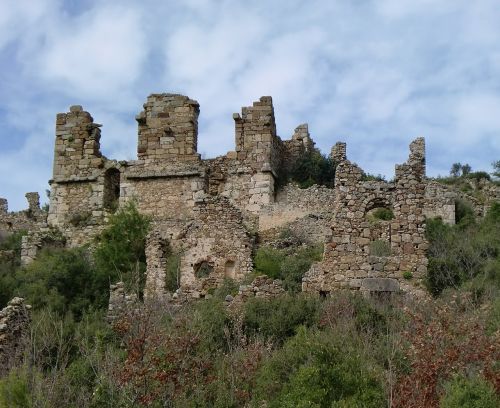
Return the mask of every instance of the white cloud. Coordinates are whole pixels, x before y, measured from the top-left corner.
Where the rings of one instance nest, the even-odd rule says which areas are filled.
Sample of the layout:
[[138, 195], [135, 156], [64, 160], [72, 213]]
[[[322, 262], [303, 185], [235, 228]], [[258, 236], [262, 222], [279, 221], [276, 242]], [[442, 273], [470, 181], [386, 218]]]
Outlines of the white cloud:
[[198, 100], [201, 105], [199, 151], [210, 157], [234, 148], [234, 124], [230, 115], [263, 95], [273, 95], [279, 134], [286, 139], [298, 123], [308, 122], [314, 139], [325, 152], [339, 139], [348, 141], [349, 156], [371, 172], [392, 174], [394, 164], [406, 160], [408, 143], [419, 134], [427, 137], [429, 174], [445, 173], [452, 161], [470, 162], [474, 168], [488, 168], [490, 162], [500, 155], [499, 93], [500, 83], [500, 6], [497, 0], [468, 1], [464, 0], [384, 0], [337, 2], [324, 0], [294, 1], [188, 0], [184, 2], [168, 2], [157, 0], [92, 0], [73, 2], [70, 11], [67, 2], [60, 0], [3, 0], [0, 7], [0, 93], [7, 96], [0, 101], [0, 117], [6, 124], [10, 134], [0, 133], [0, 149], [7, 138], [17, 138], [16, 152], [0, 153], [0, 169], [13, 177], [0, 177], [0, 194], [24, 204], [23, 194], [33, 180], [41, 186], [50, 175], [54, 115], [75, 103], [81, 104], [103, 125], [102, 150], [110, 158], [121, 159], [135, 157], [137, 127], [133, 118], [150, 92], [180, 92]]
[[60, 19], [56, 25], [49, 30], [43, 46], [35, 58], [36, 64], [30, 66], [32, 72], [39, 75], [40, 79], [58, 87], [58, 91], [71, 95], [82, 95], [97, 99], [110, 99], [130, 90], [140, 74], [148, 51], [146, 39], [141, 28], [141, 19], [139, 10], [118, 7], [106, 7], [93, 9], [73, 19]]

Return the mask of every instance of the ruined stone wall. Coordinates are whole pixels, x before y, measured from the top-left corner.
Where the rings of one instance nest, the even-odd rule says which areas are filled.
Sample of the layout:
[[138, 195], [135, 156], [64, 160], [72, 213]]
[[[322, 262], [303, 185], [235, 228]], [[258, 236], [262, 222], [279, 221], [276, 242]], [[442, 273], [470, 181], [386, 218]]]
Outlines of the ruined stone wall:
[[157, 224], [148, 238], [146, 251], [147, 259], [147, 276], [146, 287], [148, 296], [155, 294], [160, 298], [164, 296], [165, 286], [165, 273], [166, 257], [165, 248], [169, 245], [180, 257], [180, 285], [182, 293], [190, 297], [197, 297], [204, 296], [212, 289], [216, 288], [226, 278], [239, 280], [252, 271], [252, 260], [253, 236], [245, 229], [242, 213], [224, 197], [208, 197], [196, 204], [194, 211], [194, 219], [181, 226], [170, 223]]
[[310, 215], [315, 215], [319, 217], [329, 219], [334, 210], [335, 196], [335, 190], [327, 187], [314, 185], [306, 189], [300, 189], [296, 184], [287, 184], [276, 195], [275, 202], [262, 208], [259, 214], [259, 223], [258, 227], [259, 231], [263, 231], [274, 228], [278, 228], [294, 221]]
[[425, 187], [425, 198], [424, 215], [428, 218], [440, 217], [443, 221], [443, 222], [451, 225], [455, 224], [455, 201], [458, 197], [457, 193], [453, 191], [446, 186], [435, 181], [427, 180]]
[[290, 171], [296, 161], [305, 154], [309, 153], [315, 150], [314, 143], [309, 133], [308, 126], [307, 124], [300, 124], [295, 130], [290, 140], [286, 140], [282, 142], [282, 166], [285, 171]]
[[48, 214], [40, 208], [39, 194], [35, 192], [26, 193], [26, 198], [28, 202], [28, 209], [15, 212], [8, 212], [8, 202], [5, 198], [0, 198], [0, 240], [10, 234], [15, 232], [32, 230], [37, 228], [39, 224], [43, 224], [46, 220]]
[[[337, 288], [347, 287], [358, 289], [362, 287], [364, 279], [379, 278], [402, 281], [405, 272], [412, 274], [417, 285], [426, 272], [427, 260], [425, 254], [427, 247], [424, 232], [424, 194], [425, 160], [423, 139], [417, 139], [410, 145], [410, 156], [405, 164], [396, 166], [396, 183], [374, 182], [362, 182], [363, 170], [346, 160], [341, 161], [337, 168], [335, 183], [336, 196], [331, 241], [325, 247], [323, 261], [313, 266], [303, 279], [303, 291], [328, 292]], [[370, 219], [370, 212], [380, 207], [393, 210], [394, 219], [385, 221]]]
[[198, 161], [197, 145], [198, 127], [199, 103], [183, 95], [163, 93], [165, 94], [153, 94], [148, 97], [143, 110], [136, 117], [139, 126], [138, 147], [138, 158], [148, 164], [152, 162], [165, 161], [174, 159], [178, 161]]
[[[362, 288], [364, 278], [399, 280], [404, 272], [411, 273], [417, 283], [426, 270], [424, 226], [424, 216], [439, 215], [447, 222], [453, 221], [452, 197], [443, 187], [425, 180], [424, 139], [418, 139], [411, 144], [408, 162], [396, 167], [396, 180], [392, 183], [362, 181], [363, 171], [347, 160], [345, 143], [338, 142], [332, 149], [331, 156], [338, 165], [334, 189], [315, 186], [305, 190], [289, 184], [278, 191], [278, 177], [303, 155], [316, 150], [306, 124], [298, 126], [290, 140], [284, 141], [277, 135], [272, 98], [263, 97], [233, 116], [235, 123], [235, 150], [215, 159], [201, 160], [197, 148], [199, 104], [186, 96], [174, 94], [152, 94], [136, 118], [138, 125], [138, 160], [118, 162], [106, 159], [99, 150], [100, 127], [81, 106], [72, 106], [69, 112], [57, 115], [54, 167], [48, 225], [61, 231], [68, 246], [84, 244], [101, 231], [109, 214], [133, 199], [141, 212], [152, 216], [155, 231], [148, 239], [148, 253], [152, 292], [161, 291], [159, 274], [164, 268], [163, 246], [167, 244], [181, 253], [181, 283], [186, 292], [201, 297], [228, 275], [239, 279], [250, 271], [253, 240], [247, 229], [264, 234], [272, 229], [289, 228], [294, 234], [302, 232], [308, 242], [326, 242], [323, 262], [315, 265], [304, 279], [304, 291], [327, 291], [339, 287]], [[37, 197], [29, 196], [30, 210], [14, 223], [36, 230], [26, 238], [25, 259], [32, 259], [38, 251], [47, 227], [39, 223], [43, 216], [36, 208]], [[491, 198], [500, 197], [498, 190], [487, 184], [482, 189], [487, 199], [474, 201], [474, 207], [484, 213]], [[396, 217], [388, 221], [374, 221], [370, 214], [378, 207], [390, 208]], [[0, 230], [9, 226], [8, 218], [15, 216], [7, 212], [6, 203], [0, 200]], [[389, 248], [389, 255], [377, 256], [373, 245], [380, 242]], [[195, 276], [203, 263], [207, 276]]]
[[133, 200], [136, 202], [138, 210], [144, 214], [149, 215], [158, 220], [169, 219], [185, 219], [192, 217], [194, 204], [200, 194], [204, 194], [204, 187], [205, 183], [204, 179], [195, 175], [193, 176], [185, 176], [149, 178], [127, 178], [123, 185], [124, 193], [121, 199], [124, 201]]
[[5, 308], [0, 311], [0, 378], [8, 374], [9, 370], [21, 362], [29, 337], [30, 313], [31, 306], [24, 303], [24, 299], [16, 297], [11, 300]]

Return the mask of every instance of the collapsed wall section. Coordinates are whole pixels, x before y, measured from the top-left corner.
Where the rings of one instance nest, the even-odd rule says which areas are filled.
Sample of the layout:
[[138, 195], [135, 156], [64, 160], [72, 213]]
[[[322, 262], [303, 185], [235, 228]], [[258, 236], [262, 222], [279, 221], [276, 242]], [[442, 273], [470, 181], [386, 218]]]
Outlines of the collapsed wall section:
[[[382, 284], [386, 288], [394, 288], [406, 278], [413, 279], [417, 287], [426, 272], [427, 259], [425, 253], [427, 248], [423, 211], [425, 200], [425, 147], [423, 138], [418, 138], [411, 144], [408, 162], [396, 167], [396, 179], [394, 183], [363, 181], [363, 171], [356, 165], [345, 159], [339, 163], [335, 178], [335, 206], [332, 227], [332, 239], [325, 247], [323, 262], [314, 265], [306, 274], [303, 280], [303, 290], [313, 292], [329, 292], [337, 288], [361, 289], [365, 287], [376, 287], [372, 281], [363, 282], [367, 279], [392, 279], [396, 284]], [[373, 219], [372, 214], [379, 207], [393, 214], [393, 219]], [[341, 158], [345, 155], [341, 150], [337, 156]]]
[[154, 230], [148, 237], [146, 252], [147, 256], [147, 269], [146, 290], [147, 296], [160, 298], [165, 296], [166, 251], [167, 246], [180, 257], [179, 273], [180, 279], [180, 292], [184, 295], [190, 297], [203, 297], [221, 284], [225, 278], [241, 280], [252, 271], [252, 259], [253, 237], [245, 228], [242, 213], [224, 197], [208, 197], [201, 202], [197, 203], [194, 209], [195, 217], [182, 225], [169, 223], [157, 223]]
[[30, 192], [25, 194], [28, 204], [28, 209], [20, 211], [12, 212], [8, 211], [8, 200], [0, 197], [0, 241], [4, 238], [13, 233], [23, 231], [27, 231], [37, 229], [39, 225], [45, 223], [48, 214], [40, 208], [40, 200], [38, 192]]
[[144, 105], [144, 109], [136, 117], [138, 124], [138, 159], [148, 163], [174, 159], [178, 161], [195, 161], [199, 160], [197, 149], [199, 103], [183, 95], [163, 93], [164, 94], [151, 94]]

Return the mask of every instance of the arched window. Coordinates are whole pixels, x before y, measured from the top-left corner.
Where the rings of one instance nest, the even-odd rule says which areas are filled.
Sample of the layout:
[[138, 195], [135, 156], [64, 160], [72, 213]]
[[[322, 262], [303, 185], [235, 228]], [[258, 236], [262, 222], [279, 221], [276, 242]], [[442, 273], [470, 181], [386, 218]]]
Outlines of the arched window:
[[382, 199], [375, 199], [368, 203], [365, 209], [365, 216], [368, 220], [375, 221], [388, 221], [394, 218], [394, 214], [389, 203]]

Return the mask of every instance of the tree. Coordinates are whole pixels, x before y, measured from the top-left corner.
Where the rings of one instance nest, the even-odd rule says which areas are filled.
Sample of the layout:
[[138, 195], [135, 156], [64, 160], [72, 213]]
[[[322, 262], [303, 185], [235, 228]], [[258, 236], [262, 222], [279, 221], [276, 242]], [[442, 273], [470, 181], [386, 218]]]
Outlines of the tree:
[[461, 172], [462, 166], [460, 162], [456, 162], [458, 163], [453, 163], [450, 171], [450, 175], [453, 177], [459, 177]]
[[466, 176], [469, 175], [472, 169], [470, 165], [466, 163], [467, 164], [465, 164], [461, 166], [462, 176]]
[[497, 178], [500, 178], [500, 160], [499, 160], [492, 163], [493, 170], [492, 175]]

